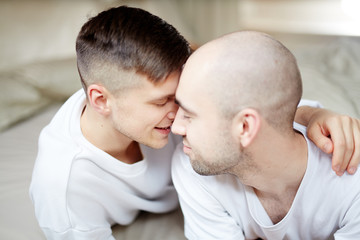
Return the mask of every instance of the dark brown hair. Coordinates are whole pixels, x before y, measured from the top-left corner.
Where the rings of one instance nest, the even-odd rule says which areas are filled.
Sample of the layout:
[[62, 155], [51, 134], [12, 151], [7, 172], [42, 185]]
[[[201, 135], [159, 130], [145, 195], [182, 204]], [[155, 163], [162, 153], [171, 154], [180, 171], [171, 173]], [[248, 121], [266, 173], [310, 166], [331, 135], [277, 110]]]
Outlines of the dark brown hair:
[[104, 76], [97, 77], [93, 78], [94, 74], [101, 72], [104, 66], [109, 66], [121, 71], [133, 71], [136, 73], [146, 75], [151, 82], [158, 82], [164, 79], [170, 74], [175, 71], [180, 71], [182, 66], [190, 55], [190, 48], [188, 42], [179, 33], [175, 28], [160, 18], [142, 9], [124, 6], [120, 6], [102, 12], [87, 21], [81, 29], [76, 41], [77, 63], [80, 76], [85, 90], [88, 84], [99, 82], [102, 83]]

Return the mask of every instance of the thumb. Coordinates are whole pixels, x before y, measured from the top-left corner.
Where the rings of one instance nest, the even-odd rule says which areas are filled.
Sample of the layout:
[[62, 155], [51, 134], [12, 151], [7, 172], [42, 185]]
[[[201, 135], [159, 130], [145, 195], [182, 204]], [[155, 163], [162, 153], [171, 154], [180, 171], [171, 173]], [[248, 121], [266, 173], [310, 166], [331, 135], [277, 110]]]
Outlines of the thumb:
[[308, 133], [307, 131], [308, 136], [315, 144], [318, 147], [324, 152], [328, 154], [332, 153], [334, 148], [332, 140], [331, 140], [329, 132], [317, 125], [317, 126], [312, 128], [308, 128]]

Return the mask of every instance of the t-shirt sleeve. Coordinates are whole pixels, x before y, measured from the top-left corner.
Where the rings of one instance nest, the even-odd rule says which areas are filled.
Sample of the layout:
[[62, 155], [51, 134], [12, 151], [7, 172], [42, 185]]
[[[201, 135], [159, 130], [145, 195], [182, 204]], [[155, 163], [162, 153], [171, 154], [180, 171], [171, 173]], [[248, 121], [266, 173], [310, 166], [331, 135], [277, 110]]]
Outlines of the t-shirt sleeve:
[[316, 108], [323, 108], [323, 107], [320, 102], [312, 100], [302, 99], [301, 99], [298, 105], [298, 107], [304, 106], [308, 106]]
[[206, 186], [202, 183], [201, 178], [205, 178], [193, 171], [188, 158], [182, 151], [182, 144], [180, 144], [174, 153], [172, 165], [172, 173], [173, 181], [179, 197], [181, 208], [184, 214], [185, 232], [186, 237], [191, 240], [204, 239], [208, 240], [217, 239], [235, 240], [244, 239], [242, 229], [217, 200], [208, 190]]
[[356, 239], [360, 239], [360, 196], [358, 196], [357, 199], [352, 202], [352, 204], [346, 212], [346, 213], [340, 224], [340, 229], [337, 230], [334, 235], [334, 239], [337, 240], [345, 240]]

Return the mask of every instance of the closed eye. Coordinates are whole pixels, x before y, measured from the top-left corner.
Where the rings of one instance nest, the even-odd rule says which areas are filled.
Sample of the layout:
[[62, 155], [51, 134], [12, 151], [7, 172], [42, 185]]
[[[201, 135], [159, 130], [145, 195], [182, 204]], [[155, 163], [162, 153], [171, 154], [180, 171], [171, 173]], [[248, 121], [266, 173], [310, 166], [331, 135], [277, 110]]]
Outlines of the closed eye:
[[154, 105], [159, 107], [163, 107], [164, 106], [169, 102], [169, 98], [163, 98], [165, 99], [160, 99], [156, 101], [153, 102]]
[[160, 99], [157, 99], [159, 100], [153, 102], [153, 104], [159, 107], [163, 107], [164, 106], [169, 102], [174, 101], [174, 97], [172, 96], [169, 97]]
[[190, 115], [186, 112], [187, 111], [182, 108], [180, 106], [179, 109], [181, 109], [182, 115], [181, 115], [183, 119], [190, 120], [191, 118], [191, 113]]
[[191, 117], [185, 114], [183, 116], [184, 119], [190, 119]]
[[161, 107], [166, 105], [167, 101], [165, 102], [159, 103], [155, 103], [156, 106]]

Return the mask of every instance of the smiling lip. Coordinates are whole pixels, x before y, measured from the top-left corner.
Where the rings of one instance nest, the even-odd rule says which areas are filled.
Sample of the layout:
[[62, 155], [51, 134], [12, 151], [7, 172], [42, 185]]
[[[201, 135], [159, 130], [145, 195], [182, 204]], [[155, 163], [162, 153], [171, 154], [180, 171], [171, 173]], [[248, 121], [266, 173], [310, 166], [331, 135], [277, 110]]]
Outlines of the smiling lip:
[[186, 154], [190, 153], [191, 149], [191, 148], [184, 143], [183, 144], [183, 150], [185, 154]]
[[164, 128], [159, 127], [155, 127], [155, 128], [158, 132], [162, 134], [167, 135], [169, 134], [171, 130], [170, 126], [166, 127], [162, 127]]

